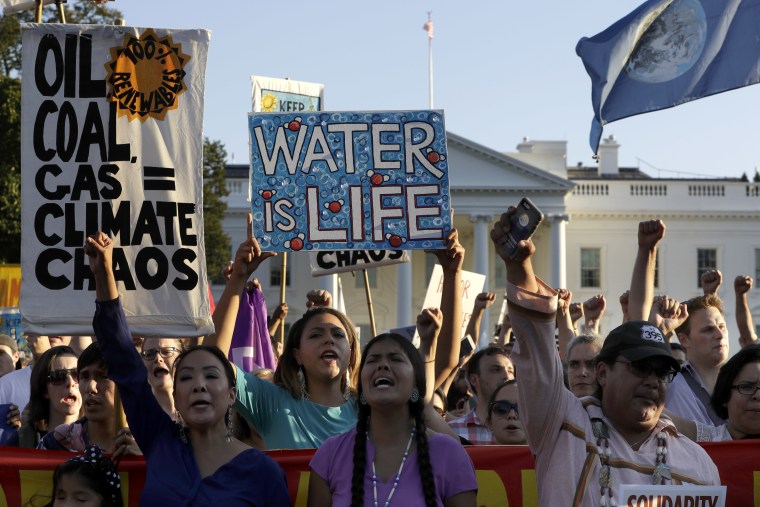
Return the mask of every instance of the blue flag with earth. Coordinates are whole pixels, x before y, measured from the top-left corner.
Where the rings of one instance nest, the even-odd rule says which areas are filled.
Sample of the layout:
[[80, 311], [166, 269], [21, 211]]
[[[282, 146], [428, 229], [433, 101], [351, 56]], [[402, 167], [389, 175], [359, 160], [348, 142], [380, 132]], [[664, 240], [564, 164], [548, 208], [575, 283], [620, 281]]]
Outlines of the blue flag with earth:
[[596, 36], [581, 39], [576, 48], [592, 81], [592, 103], [595, 115], [592, 123], [590, 143], [595, 154], [606, 123], [637, 114], [668, 108], [685, 102], [760, 82], [760, 0], [650, 0]]

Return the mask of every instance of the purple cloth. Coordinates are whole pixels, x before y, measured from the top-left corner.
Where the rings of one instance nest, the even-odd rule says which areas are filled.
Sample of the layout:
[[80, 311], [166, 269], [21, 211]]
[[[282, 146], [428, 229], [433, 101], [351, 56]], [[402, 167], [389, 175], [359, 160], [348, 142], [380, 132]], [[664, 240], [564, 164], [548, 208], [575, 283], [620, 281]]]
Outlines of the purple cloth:
[[[442, 507], [450, 497], [466, 491], [477, 491], [478, 487], [474, 467], [469, 456], [459, 442], [448, 436], [440, 434], [434, 434], [428, 437], [430, 458], [436, 489], [437, 505]], [[329, 439], [320, 446], [311, 461], [310, 468], [328, 483], [332, 496], [332, 507], [342, 507], [351, 505], [351, 491], [353, 467], [353, 451], [356, 428]], [[393, 497], [394, 503], [406, 505], [425, 505], [416, 451], [410, 454], [403, 468], [398, 485]], [[368, 439], [367, 444], [364, 489], [364, 505], [373, 505], [372, 464], [375, 454], [374, 445]], [[379, 478], [377, 486], [379, 505], [384, 505], [391, 491], [396, 474], [383, 483]]]
[[267, 311], [266, 302], [262, 291], [258, 288], [249, 291], [246, 287], [243, 291], [240, 305], [235, 324], [229, 355], [230, 361], [247, 373], [260, 368], [268, 368], [274, 370], [276, 365], [267, 325]]

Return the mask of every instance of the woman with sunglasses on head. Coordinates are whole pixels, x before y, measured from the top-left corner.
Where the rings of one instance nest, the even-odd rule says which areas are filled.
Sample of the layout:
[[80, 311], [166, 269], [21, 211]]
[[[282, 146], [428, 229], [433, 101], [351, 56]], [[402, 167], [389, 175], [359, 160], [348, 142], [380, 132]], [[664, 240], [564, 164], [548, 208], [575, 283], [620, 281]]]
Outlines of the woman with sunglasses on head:
[[489, 401], [488, 412], [486, 423], [491, 430], [497, 444], [504, 445], [526, 445], [527, 441], [525, 435], [520, 419], [517, 401], [518, 397], [517, 381], [513, 379], [505, 382], [496, 388]]
[[430, 432], [426, 427], [423, 400], [426, 391], [425, 364], [417, 351], [407, 338], [389, 332], [373, 338], [366, 346], [360, 368], [359, 397], [359, 420], [355, 428], [341, 435], [328, 439], [317, 451], [310, 465], [312, 472], [309, 488], [308, 505], [313, 507], [334, 506], [399, 505], [454, 506], [475, 506], [477, 487], [474, 468], [468, 455], [454, 438]]
[[82, 407], [82, 398], [78, 387], [77, 358], [74, 350], [68, 346], [56, 346], [46, 351], [33, 366], [31, 374], [29, 404], [27, 408], [29, 416], [19, 430], [19, 447], [36, 448], [43, 436], [49, 431], [63, 424], [71, 424], [79, 418]]
[[191, 347], [175, 359], [173, 389], [174, 401], [179, 417], [177, 423], [165, 412], [151, 393], [147, 369], [132, 344], [132, 337], [120, 302], [112, 264], [113, 241], [100, 232], [88, 238], [84, 249], [96, 282], [96, 310], [93, 322], [93, 328], [109, 368], [109, 374], [118, 386], [127, 420], [146, 458], [146, 479], [141, 496], [141, 505], [173, 505], [291, 506], [283, 470], [267, 455], [244, 444], [233, 437], [231, 416], [235, 395], [234, 371], [226, 357], [219, 349], [205, 345]]

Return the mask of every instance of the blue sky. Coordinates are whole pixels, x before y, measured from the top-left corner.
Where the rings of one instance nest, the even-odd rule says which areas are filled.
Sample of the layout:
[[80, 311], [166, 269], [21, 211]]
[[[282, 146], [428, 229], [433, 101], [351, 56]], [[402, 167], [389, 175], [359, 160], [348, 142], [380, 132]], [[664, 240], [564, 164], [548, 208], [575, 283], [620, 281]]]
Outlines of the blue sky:
[[[574, 48], [580, 37], [595, 35], [640, 4], [640, 0], [460, 1], [387, 0], [370, 2], [341, 0], [268, 2], [253, 0], [117, 0], [110, 5], [122, 11], [129, 26], [165, 28], [206, 28], [212, 31], [206, 79], [205, 136], [224, 142], [231, 162], [248, 163], [246, 113], [250, 110], [251, 74], [325, 83], [325, 106], [331, 110], [384, 110], [425, 109], [428, 105], [428, 41], [422, 27], [432, 10], [435, 27], [434, 60], [435, 107], [445, 110], [448, 130], [499, 151], [513, 151], [522, 138], [568, 141], [568, 165], [593, 163], [588, 141], [591, 118], [590, 81]], [[666, 110], [621, 120], [605, 127], [605, 135], [614, 134], [620, 143], [620, 165], [640, 167], [652, 176], [671, 177], [694, 175], [739, 177], [745, 171], [751, 178], [760, 162], [759, 86], [751, 86]]]

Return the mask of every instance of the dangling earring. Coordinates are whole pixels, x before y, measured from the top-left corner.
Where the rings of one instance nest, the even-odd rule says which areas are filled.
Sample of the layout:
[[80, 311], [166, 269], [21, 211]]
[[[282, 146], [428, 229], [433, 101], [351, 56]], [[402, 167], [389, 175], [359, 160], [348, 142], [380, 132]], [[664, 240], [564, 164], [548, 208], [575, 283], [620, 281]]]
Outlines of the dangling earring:
[[359, 396], [359, 400], [360, 404], [365, 405], [367, 404], [367, 402], [363, 392], [361, 392]]
[[226, 423], [227, 427], [226, 440], [227, 444], [231, 442], [233, 438], [233, 418], [232, 405], [229, 405], [226, 414]]
[[414, 403], [418, 402], [420, 398], [420, 394], [419, 390], [415, 387], [412, 391], [410, 397], [410, 402]]
[[179, 427], [179, 435], [182, 443], [187, 444], [188, 442], [187, 437], [185, 431], [184, 422], [178, 409], [175, 413], [175, 420]]
[[350, 369], [346, 371], [345, 378], [345, 387], [343, 391], [343, 397], [345, 401], [349, 401], [351, 397], [350, 380], [350, 375], [349, 373]]
[[300, 366], [297, 375], [300, 387], [301, 400], [310, 400], [309, 395], [306, 389], [306, 381], [302, 366]]

